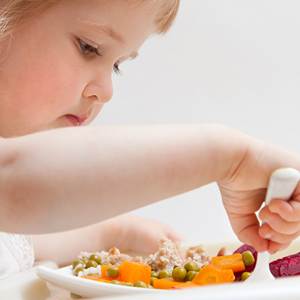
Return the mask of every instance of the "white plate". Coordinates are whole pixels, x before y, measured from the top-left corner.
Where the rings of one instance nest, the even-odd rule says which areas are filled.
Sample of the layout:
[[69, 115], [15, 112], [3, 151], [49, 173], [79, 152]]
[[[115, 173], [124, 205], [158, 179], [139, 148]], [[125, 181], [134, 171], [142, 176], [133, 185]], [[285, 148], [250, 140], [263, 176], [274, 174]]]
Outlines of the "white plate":
[[[72, 271], [71, 266], [66, 267], [55, 270], [42, 266], [38, 267], [36, 272], [39, 277], [64, 289], [69, 291], [73, 293], [84, 297], [88, 297], [109, 296], [119, 294], [125, 294], [148, 293], [157, 293], [161, 291], [159, 290], [149, 289], [129, 287], [100, 282], [77, 277], [73, 275]], [[162, 291], [165, 292], [171, 292], [169, 291]]]
[[[241, 283], [237, 283], [230, 285], [223, 285], [207, 287], [201, 287], [201, 294], [200, 288], [183, 291], [175, 290], [158, 290], [128, 287], [79, 278], [73, 275], [71, 266], [55, 270], [42, 266], [37, 268], [36, 272], [39, 277], [64, 289], [78, 295], [86, 297], [96, 297], [115, 296], [128, 295], [123, 299], [138, 299], [139, 296], [134, 297], [134, 294], [143, 294], [143, 299], [152, 299], [151, 295], [157, 299], [161, 298], [174, 300], [184, 293], [186, 299], [239, 299], [238, 297], [232, 297], [239, 295], [239, 297], [243, 296], [243, 300], [248, 299], [252, 300], [254, 299], [290, 299], [300, 299], [300, 276], [296, 276], [262, 284], [250, 284], [246, 286]], [[225, 242], [220, 242], [204, 244], [208, 251], [212, 255], [216, 255], [218, 251], [221, 247], [226, 245], [229, 251], [233, 251], [243, 244], [237, 241]], [[287, 249], [271, 257], [271, 261], [280, 257], [299, 252], [300, 248], [300, 239], [298, 239]], [[272, 298], [261, 298], [256, 294], [259, 290], [260, 295], [264, 294], [268, 295], [272, 294]], [[186, 250], [188, 246], [200, 244], [198, 243], [184, 244], [181, 249]], [[296, 298], [290, 297], [295, 295]], [[289, 296], [287, 298], [283, 295]]]

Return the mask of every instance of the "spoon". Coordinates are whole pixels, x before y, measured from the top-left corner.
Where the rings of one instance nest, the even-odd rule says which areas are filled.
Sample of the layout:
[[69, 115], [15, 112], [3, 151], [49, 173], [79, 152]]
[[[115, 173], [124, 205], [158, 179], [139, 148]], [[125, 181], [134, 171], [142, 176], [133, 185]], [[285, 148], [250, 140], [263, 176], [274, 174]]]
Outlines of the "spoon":
[[[265, 205], [268, 205], [272, 199], [276, 198], [281, 199], [288, 201], [292, 195], [299, 181], [300, 177], [300, 172], [292, 168], [280, 168], [272, 173], [270, 179], [267, 192], [265, 201]], [[269, 281], [275, 279], [270, 271], [269, 264], [270, 259], [270, 255], [267, 251], [265, 252], [258, 253], [256, 265], [254, 270], [250, 276], [244, 283], [259, 282]]]

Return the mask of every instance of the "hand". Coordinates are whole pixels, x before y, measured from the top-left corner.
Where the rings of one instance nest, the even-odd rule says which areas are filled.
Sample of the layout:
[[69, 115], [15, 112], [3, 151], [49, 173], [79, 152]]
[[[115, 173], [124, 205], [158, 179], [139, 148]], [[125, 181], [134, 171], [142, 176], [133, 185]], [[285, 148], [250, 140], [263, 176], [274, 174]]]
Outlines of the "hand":
[[269, 179], [272, 172], [281, 167], [291, 167], [300, 170], [300, 157], [297, 155], [288, 151], [261, 141], [253, 139], [241, 161], [229, 172], [225, 179], [218, 183], [222, 194], [223, 202], [231, 223], [233, 230], [237, 235], [241, 242], [252, 245], [258, 252], [268, 251], [271, 255], [288, 247], [292, 241], [300, 235], [300, 186], [299, 183], [290, 201], [288, 202], [278, 199], [274, 199], [270, 202], [269, 206], [262, 209], [259, 214], [259, 218], [265, 222], [261, 227], [259, 221], [255, 213], [259, 210], [265, 199]]
[[[131, 252], [145, 254], [153, 254], [158, 251], [157, 241], [164, 237], [174, 241], [185, 241], [184, 237], [166, 224], [156, 221], [125, 214], [100, 223], [106, 229], [107, 235], [103, 231], [102, 239], [105, 240], [106, 249], [117, 247], [122, 252]], [[114, 230], [112, 235], [110, 229]]]

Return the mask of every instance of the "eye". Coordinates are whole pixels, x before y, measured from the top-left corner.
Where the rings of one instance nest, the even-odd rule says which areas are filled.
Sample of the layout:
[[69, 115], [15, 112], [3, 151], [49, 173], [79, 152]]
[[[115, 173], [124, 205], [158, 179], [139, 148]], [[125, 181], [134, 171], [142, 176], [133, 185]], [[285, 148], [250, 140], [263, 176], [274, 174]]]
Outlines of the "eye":
[[93, 53], [99, 56], [101, 56], [101, 55], [98, 51], [98, 49], [86, 43], [80, 39], [78, 39], [80, 46], [81, 50], [84, 55], [93, 54]]

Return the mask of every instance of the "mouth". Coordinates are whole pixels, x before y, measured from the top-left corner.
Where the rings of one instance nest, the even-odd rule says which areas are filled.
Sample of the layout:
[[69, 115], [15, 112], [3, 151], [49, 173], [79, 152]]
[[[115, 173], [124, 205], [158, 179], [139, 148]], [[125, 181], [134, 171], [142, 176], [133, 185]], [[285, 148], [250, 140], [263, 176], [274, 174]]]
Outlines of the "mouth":
[[83, 122], [88, 118], [86, 117], [81, 117], [74, 115], [69, 114], [65, 115], [65, 116], [69, 122], [72, 126], [81, 126]]

